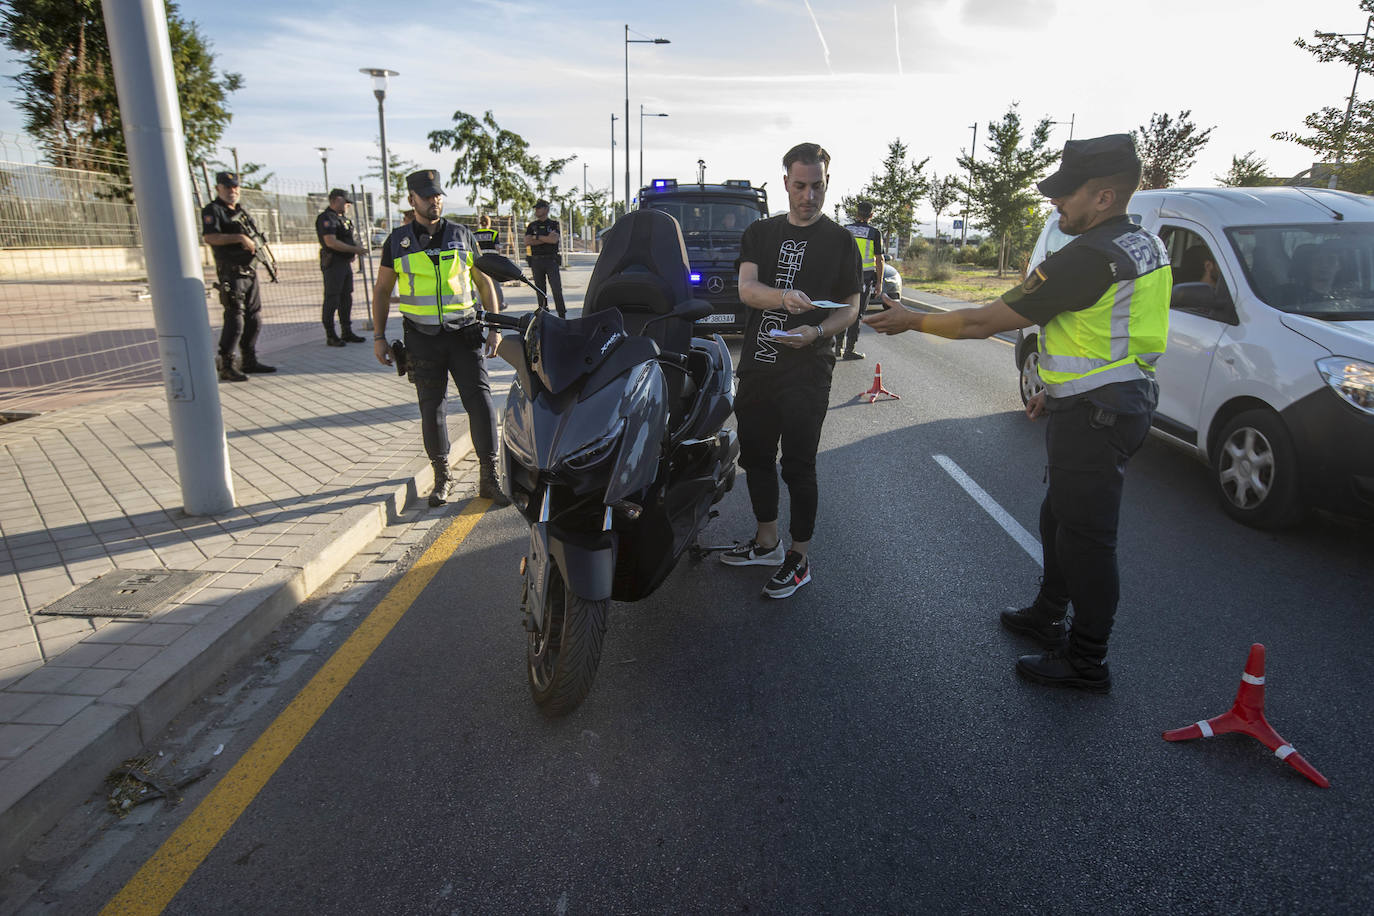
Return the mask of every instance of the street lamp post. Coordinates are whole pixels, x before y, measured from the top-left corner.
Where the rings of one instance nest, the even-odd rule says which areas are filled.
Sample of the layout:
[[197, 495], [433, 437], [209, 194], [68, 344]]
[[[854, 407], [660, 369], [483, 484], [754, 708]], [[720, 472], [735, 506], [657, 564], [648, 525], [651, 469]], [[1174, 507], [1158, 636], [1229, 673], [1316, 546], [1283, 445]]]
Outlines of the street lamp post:
[[630, 110], [629, 101], [628, 56], [629, 44], [634, 43], [668, 44], [669, 40], [662, 38], [650, 38], [633, 39], [629, 38], [629, 27], [626, 23], [624, 27], [625, 55], [625, 134], [626, 160], [624, 180], [625, 194], [625, 205], [628, 213], [630, 200], [630, 168], [628, 158], [628, 152], [630, 144], [629, 133], [629, 118]]
[[1346, 38], [1361, 37], [1360, 56], [1355, 65], [1355, 74], [1338, 144], [1335, 165], [1328, 183], [1328, 189], [1336, 189], [1338, 176], [1343, 161], [1344, 151], [1356, 96], [1356, 89], [1364, 60], [1365, 46], [1369, 38], [1371, 27], [1374, 27], [1374, 15], [1367, 18], [1366, 30], [1362, 33], [1316, 33], [1317, 37], [1326, 38]]
[[651, 117], [668, 117], [669, 115], [665, 113], [645, 113], [643, 104], [641, 102], [640, 107], [640, 134], [639, 163], [639, 181], [641, 188], [644, 187], [643, 154], [644, 147], [643, 138], [643, 120], [646, 116]]
[[333, 148], [321, 147], [317, 147], [322, 162], [324, 181], [324, 186], [327, 193], [330, 188], [327, 169], [327, 164], [328, 152]]
[[389, 77], [399, 75], [397, 71], [380, 68], [360, 68], [360, 72], [370, 75], [373, 79], [374, 92], [378, 105], [380, 148], [382, 170], [385, 228], [389, 232], [391, 227], [390, 212], [389, 159], [387, 152], [384, 116], [384, 103]]
[[613, 222], [615, 217], [614, 210], [615, 172], [615, 150], [616, 144], [614, 126], [615, 121], [618, 120], [618, 116], [612, 112], [611, 117], [611, 137], [610, 141], [611, 149], [611, 168], [609, 186], [610, 184], [609, 218]]
[[1069, 122], [1050, 121], [1051, 126], [1061, 126], [1067, 123], [1070, 129], [1068, 140], [1072, 142], [1073, 136], [1076, 113], [1071, 113], [1071, 118]]
[[[967, 230], [968, 220], [968, 213], [970, 205], [970, 196], [966, 188], [966, 198], [964, 211], [962, 215], [961, 226], [961, 249], [966, 243]], [[977, 122], [971, 125], [973, 136], [972, 144], [970, 148], [970, 166], [976, 157]], [[970, 167], [969, 174], [969, 182], [971, 186], [972, 172]]]

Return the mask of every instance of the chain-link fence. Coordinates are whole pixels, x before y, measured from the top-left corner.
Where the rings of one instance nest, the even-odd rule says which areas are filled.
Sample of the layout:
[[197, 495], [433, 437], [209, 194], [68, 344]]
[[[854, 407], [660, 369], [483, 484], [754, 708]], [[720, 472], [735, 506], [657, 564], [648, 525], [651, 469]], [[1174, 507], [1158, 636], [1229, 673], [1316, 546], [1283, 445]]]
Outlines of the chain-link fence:
[[[160, 381], [161, 367], [137, 215], [126, 162], [109, 158], [98, 172], [59, 168], [44, 163], [44, 154], [24, 139], [0, 133], [0, 355], [0, 423]], [[258, 352], [264, 357], [287, 346], [315, 339], [323, 347], [322, 285], [314, 220], [327, 204], [327, 190], [306, 183], [274, 180], [262, 189], [243, 188], [240, 201], [269, 240], [278, 265], [278, 283], [259, 272], [263, 306]], [[385, 236], [379, 187], [353, 188], [355, 239], [373, 253], [354, 261], [353, 321], [357, 327], [368, 327], [376, 248]], [[222, 319], [210, 249], [202, 245], [207, 314], [216, 340]], [[495, 221], [504, 254], [517, 258], [524, 228], [508, 216]], [[214, 198], [213, 171], [200, 167], [189, 170], [198, 206]], [[401, 219], [393, 208], [393, 224]]]

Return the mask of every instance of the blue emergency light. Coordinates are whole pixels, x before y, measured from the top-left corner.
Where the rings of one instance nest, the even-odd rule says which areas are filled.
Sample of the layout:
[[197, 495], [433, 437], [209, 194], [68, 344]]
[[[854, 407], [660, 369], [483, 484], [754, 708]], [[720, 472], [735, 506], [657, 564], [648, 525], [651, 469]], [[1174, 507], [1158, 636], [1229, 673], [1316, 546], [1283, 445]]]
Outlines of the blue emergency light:
[[652, 186], [655, 190], [661, 190], [670, 188], [674, 188], [678, 185], [676, 179], [653, 179]]
[[701, 274], [696, 272], [693, 272], [689, 274], [690, 283], [695, 284], [700, 284], [702, 279]]

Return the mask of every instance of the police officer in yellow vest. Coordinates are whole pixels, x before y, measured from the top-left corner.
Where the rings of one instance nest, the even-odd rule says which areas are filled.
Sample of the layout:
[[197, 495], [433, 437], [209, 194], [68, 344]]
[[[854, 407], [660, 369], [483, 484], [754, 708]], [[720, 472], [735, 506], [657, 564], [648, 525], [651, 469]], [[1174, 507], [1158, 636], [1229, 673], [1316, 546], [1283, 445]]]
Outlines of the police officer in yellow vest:
[[453, 480], [449, 466], [449, 439], [443, 410], [449, 376], [453, 378], [468, 417], [472, 443], [480, 464], [479, 495], [506, 506], [510, 501], [501, 493], [496, 474], [495, 417], [484, 359], [493, 355], [500, 337], [495, 330], [486, 333], [476, 321], [476, 307], [499, 312], [492, 281], [472, 265], [480, 249], [470, 228], [441, 218], [443, 198], [437, 170], [420, 170], [407, 176], [409, 203], [414, 208], [415, 220], [394, 230], [385, 241], [373, 293], [374, 353], [381, 364], [391, 366], [394, 358], [385, 333], [393, 287], [398, 290], [408, 373], [417, 390], [424, 446], [434, 469], [434, 487], [428, 503], [433, 507], [444, 505], [452, 495]]
[[[1158, 397], [1154, 365], [1166, 347], [1171, 279], [1169, 256], [1160, 239], [1130, 221], [1126, 208], [1140, 181], [1141, 165], [1129, 134], [1067, 142], [1058, 171], [1037, 185], [1059, 212], [1059, 229], [1076, 238], [1032, 270], [1023, 284], [986, 307], [930, 315], [896, 309], [865, 319], [873, 328], [892, 335], [911, 328], [949, 338], [984, 338], [999, 332], [1040, 324], [1039, 374], [1047, 389], [1026, 406], [1031, 419], [1047, 414], [1048, 489], [1039, 517], [1045, 576], [1031, 606], [1001, 613], [1003, 627], [1038, 642], [1049, 653], [1018, 658], [1017, 671], [1032, 681], [1103, 692], [1112, 684], [1105, 656], [1120, 593], [1116, 551], [1119, 509], [1127, 462], [1145, 441]], [[1065, 618], [1072, 605], [1072, 624]]]
[[[492, 226], [492, 220], [489, 214], [482, 214], [479, 219], [479, 228], [473, 230], [475, 236], [482, 251], [495, 251], [499, 253], [500, 247], [499, 230]], [[501, 285], [494, 283], [498, 303], [504, 309], [505, 301]]]
[[868, 307], [871, 296], [875, 296], [881, 288], [884, 260], [882, 253], [883, 240], [881, 231], [868, 223], [872, 213], [872, 203], [861, 200], [855, 207], [855, 222], [844, 227], [853, 235], [860, 254], [862, 278], [859, 313], [844, 335], [836, 334], [834, 344], [836, 359], [860, 360], [865, 358], [863, 353], [857, 352], [855, 348], [860, 331], [861, 320]]

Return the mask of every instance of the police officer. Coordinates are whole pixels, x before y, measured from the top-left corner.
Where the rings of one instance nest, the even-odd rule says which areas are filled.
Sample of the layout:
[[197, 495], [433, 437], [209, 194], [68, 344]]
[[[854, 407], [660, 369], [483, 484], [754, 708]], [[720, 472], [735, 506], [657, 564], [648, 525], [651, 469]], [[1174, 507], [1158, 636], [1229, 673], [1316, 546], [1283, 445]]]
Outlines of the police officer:
[[[474, 230], [474, 234], [482, 251], [499, 251], [500, 246], [499, 239], [499, 230], [493, 227], [490, 215], [484, 213], [479, 219], [479, 228]], [[503, 290], [501, 284], [494, 283], [498, 303], [503, 309], [505, 304]]]
[[[1047, 390], [1031, 400], [1026, 409], [1031, 420], [1047, 414], [1048, 488], [1039, 517], [1045, 576], [1031, 606], [1001, 613], [1003, 627], [1034, 640], [1050, 652], [1018, 658], [1017, 671], [1032, 681], [1103, 692], [1112, 684], [1105, 658], [1119, 597], [1116, 545], [1121, 496], [1127, 462], [1145, 440], [1158, 397], [1154, 365], [1166, 347], [1171, 280], [1170, 260], [1161, 240], [1132, 222], [1126, 212], [1142, 169], [1131, 136], [1120, 134], [1066, 143], [1059, 170], [1037, 185], [1060, 213], [1059, 229], [1076, 238], [1032, 270], [1023, 284], [987, 306], [935, 315], [894, 308], [864, 321], [889, 335], [912, 329], [949, 338], [985, 338], [998, 332], [1040, 324], [1039, 372]], [[1071, 625], [1065, 619], [1070, 604], [1074, 612]]]
[[485, 333], [475, 317], [479, 298], [484, 309], [499, 311], [491, 280], [473, 266], [479, 247], [470, 228], [441, 218], [443, 197], [437, 170], [419, 170], [407, 176], [409, 200], [416, 216], [413, 221], [394, 230], [384, 242], [373, 295], [374, 353], [382, 365], [393, 366], [393, 356], [385, 335], [392, 289], [398, 288], [408, 372], [417, 390], [424, 446], [434, 469], [434, 487], [428, 501], [431, 507], [443, 506], [452, 495], [453, 480], [449, 466], [449, 441], [444, 412], [448, 378], [452, 377], [468, 416], [472, 443], [480, 464], [479, 495], [503, 506], [510, 503], [500, 489], [496, 472], [496, 422], [484, 358], [493, 355], [500, 338], [496, 330]]
[[[354, 257], [365, 253], [365, 249], [355, 243], [354, 222], [346, 215], [346, 208], [352, 201], [344, 189], [334, 188], [329, 193], [329, 205], [317, 216], [316, 229], [321, 246], [320, 261], [324, 286], [324, 294], [322, 318], [328, 346], [341, 347], [347, 342], [364, 342], [364, 338], [353, 333], [351, 326], [353, 275], [351, 264]], [[334, 316], [337, 312], [340, 334], [335, 332]]]
[[[553, 301], [559, 317], [565, 317], [566, 312], [559, 269], [562, 257], [559, 252], [560, 232], [560, 222], [549, 218], [549, 201], [540, 199], [535, 202], [535, 220], [528, 225], [524, 237], [524, 244], [530, 248], [529, 262], [534, 285], [541, 291], [547, 293], [551, 289]], [[545, 277], [548, 283], [546, 288]]]
[[882, 252], [882, 233], [878, 228], [868, 224], [872, 214], [872, 204], [867, 201], [860, 201], [855, 208], [856, 221], [845, 227], [853, 236], [861, 257], [862, 283], [859, 314], [843, 336], [843, 354], [841, 335], [835, 336], [835, 357], [847, 360], [863, 360], [865, 355], [855, 350], [862, 319], [874, 290], [881, 288], [884, 263]]
[[[239, 175], [225, 171], [216, 174], [217, 197], [202, 209], [202, 239], [212, 247], [223, 314], [222, 328], [216, 362], [220, 381], [246, 382], [248, 373], [269, 373], [277, 371], [275, 367], [264, 364], [257, 359], [255, 346], [260, 328], [261, 297], [253, 260], [257, 246], [249, 230], [254, 227], [249, 214], [238, 204], [241, 196]], [[243, 358], [236, 367], [234, 358], [236, 346]]]

